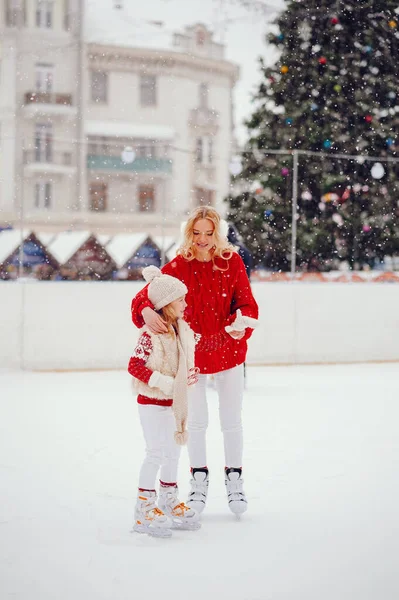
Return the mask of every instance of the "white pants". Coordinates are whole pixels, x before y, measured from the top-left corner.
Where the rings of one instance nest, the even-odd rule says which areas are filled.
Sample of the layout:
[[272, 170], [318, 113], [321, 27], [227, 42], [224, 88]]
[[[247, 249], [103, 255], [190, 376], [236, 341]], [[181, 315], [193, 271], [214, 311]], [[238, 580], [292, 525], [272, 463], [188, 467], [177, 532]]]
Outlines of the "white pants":
[[176, 425], [172, 407], [167, 407], [155, 405], [144, 405], [138, 404], [139, 414], [146, 446], [145, 451], [145, 457], [140, 471], [138, 487], [144, 489], [151, 490], [155, 489], [155, 485], [158, 472], [160, 468], [160, 480], [166, 483], [175, 483], [177, 479], [178, 464], [180, 453], [180, 446], [175, 442], [174, 435], [176, 429]]
[[[231, 369], [214, 374], [215, 385], [219, 398], [219, 415], [221, 428], [224, 438], [225, 467], [242, 467], [243, 439], [242, 421], [241, 417], [244, 383], [243, 364]], [[207, 466], [206, 447], [206, 432], [208, 424], [208, 410], [206, 394], [206, 385], [207, 375], [200, 374], [197, 384], [189, 388], [188, 432], [189, 430], [188, 448], [191, 467], [197, 468]]]

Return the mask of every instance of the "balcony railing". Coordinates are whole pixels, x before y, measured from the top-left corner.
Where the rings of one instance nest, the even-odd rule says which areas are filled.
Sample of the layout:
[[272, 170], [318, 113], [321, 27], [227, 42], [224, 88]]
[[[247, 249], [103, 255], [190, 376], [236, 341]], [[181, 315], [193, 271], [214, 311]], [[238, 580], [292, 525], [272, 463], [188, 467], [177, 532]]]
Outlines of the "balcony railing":
[[72, 152], [53, 152], [51, 148], [45, 148], [29, 151], [24, 152], [24, 165], [35, 164], [49, 164], [57, 166], [69, 167], [72, 166]]
[[167, 158], [156, 158], [138, 157], [131, 163], [125, 163], [120, 156], [114, 156], [98, 154], [88, 154], [87, 159], [87, 165], [88, 169], [96, 170], [110, 170], [126, 172], [148, 172], [164, 174], [170, 174], [172, 171], [172, 160]]
[[63, 94], [48, 92], [40, 92], [33, 91], [25, 93], [24, 100], [25, 105], [32, 104], [53, 104], [67, 106], [72, 106], [73, 101], [71, 94]]

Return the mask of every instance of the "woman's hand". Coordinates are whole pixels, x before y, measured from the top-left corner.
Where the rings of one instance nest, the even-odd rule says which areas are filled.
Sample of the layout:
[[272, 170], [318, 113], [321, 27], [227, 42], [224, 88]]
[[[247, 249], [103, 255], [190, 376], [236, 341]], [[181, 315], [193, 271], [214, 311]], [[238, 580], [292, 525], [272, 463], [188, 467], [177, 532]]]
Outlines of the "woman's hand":
[[142, 316], [145, 323], [148, 327], [152, 333], [157, 334], [167, 333], [168, 329], [164, 320], [159, 314], [149, 307], [145, 307], [142, 311]]
[[245, 334], [245, 330], [243, 331], [229, 331], [228, 334], [235, 339], [239, 340], [243, 338]]

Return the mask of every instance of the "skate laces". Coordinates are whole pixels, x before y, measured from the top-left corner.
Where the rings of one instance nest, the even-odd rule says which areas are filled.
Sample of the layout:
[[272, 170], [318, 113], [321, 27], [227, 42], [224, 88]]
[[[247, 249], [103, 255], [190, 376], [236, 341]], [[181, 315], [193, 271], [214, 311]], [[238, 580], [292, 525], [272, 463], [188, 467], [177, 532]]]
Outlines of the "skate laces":
[[173, 509], [173, 513], [177, 516], [185, 517], [185, 511], [190, 511], [191, 509], [187, 506], [186, 506], [184, 502], [180, 502], [180, 503], [176, 505]]

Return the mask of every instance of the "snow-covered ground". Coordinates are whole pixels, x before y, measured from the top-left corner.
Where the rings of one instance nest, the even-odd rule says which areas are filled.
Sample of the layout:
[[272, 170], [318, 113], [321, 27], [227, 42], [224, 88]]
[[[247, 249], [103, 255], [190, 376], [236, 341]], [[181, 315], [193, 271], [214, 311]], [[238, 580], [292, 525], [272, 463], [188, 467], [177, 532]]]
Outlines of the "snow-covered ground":
[[[209, 465], [211, 477], [209, 502], [199, 532], [175, 532], [172, 538], [160, 540], [130, 533], [137, 479], [143, 448], [135, 402], [130, 395], [129, 376], [124, 372], [38, 373], [2, 371], [0, 375], [0, 587], [2, 600], [132, 600], [224, 598], [234, 600], [397, 600], [399, 592], [399, 435], [399, 364], [373, 364], [336, 366], [249, 367], [244, 413], [246, 441], [244, 467], [249, 510], [239, 522], [228, 511], [224, 491], [222, 442], [218, 424], [216, 394], [210, 389]], [[184, 498], [188, 488], [188, 459], [184, 451], [181, 465], [180, 486]]]

